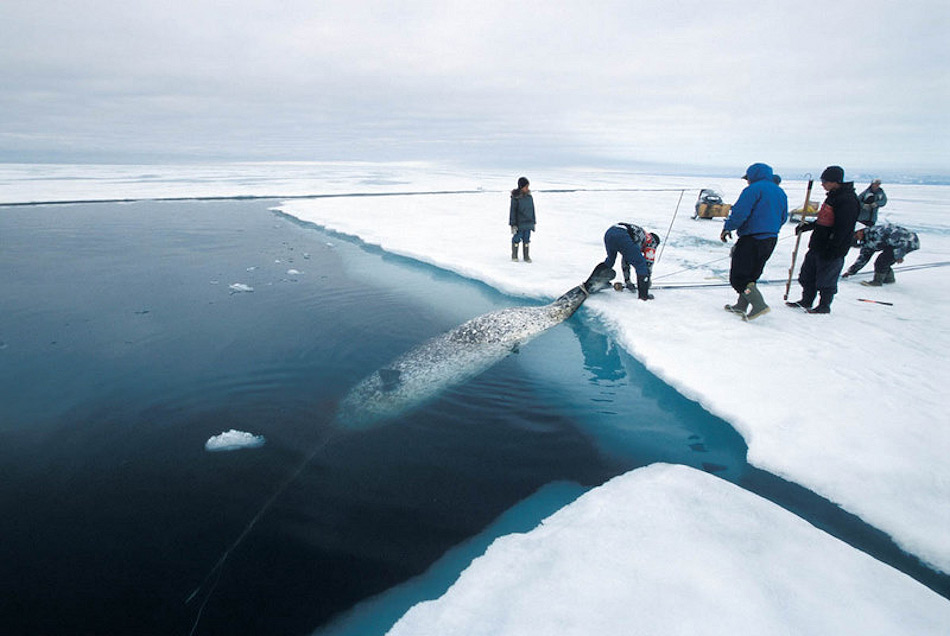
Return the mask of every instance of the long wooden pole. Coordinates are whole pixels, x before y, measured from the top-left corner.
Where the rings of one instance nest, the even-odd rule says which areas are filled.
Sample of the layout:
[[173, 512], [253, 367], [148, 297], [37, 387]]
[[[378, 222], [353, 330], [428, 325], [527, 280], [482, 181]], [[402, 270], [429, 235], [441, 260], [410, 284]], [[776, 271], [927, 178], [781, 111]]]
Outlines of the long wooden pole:
[[[801, 232], [796, 232], [796, 240], [792, 256], [792, 263], [790, 267], [784, 295], [783, 299], [787, 301], [798, 253], [801, 237]], [[810, 200], [810, 196], [813, 185], [813, 179], [808, 179], [805, 201], [802, 210], [802, 212], [798, 227], [804, 224], [806, 215], [808, 211]]]

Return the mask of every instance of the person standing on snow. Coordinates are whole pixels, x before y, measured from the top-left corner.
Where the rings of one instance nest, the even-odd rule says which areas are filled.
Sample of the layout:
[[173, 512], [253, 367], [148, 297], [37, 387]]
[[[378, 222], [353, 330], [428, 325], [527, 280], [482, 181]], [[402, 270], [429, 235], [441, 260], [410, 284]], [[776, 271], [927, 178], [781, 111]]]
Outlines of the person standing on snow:
[[874, 286], [880, 286], [896, 282], [892, 266], [895, 262], [902, 263], [904, 258], [908, 253], [919, 249], [919, 239], [916, 233], [895, 224], [885, 224], [857, 230], [854, 235], [853, 246], [860, 247], [860, 254], [858, 259], [841, 277], [846, 278], [859, 272], [869, 261], [876, 250], [881, 252], [874, 264], [874, 277], [872, 281], [862, 281], [861, 285]]
[[[733, 206], [720, 234], [721, 241], [725, 243], [732, 237], [732, 231], [737, 231], [738, 239], [732, 250], [730, 273], [730, 285], [740, 294], [735, 305], [724, 305], [726, 310], [740, 315], [749, 321], [770, 311], [756, 285], [765, 265], [775, 248], [779, 231], [788, 218], [788, 206], [786, 193], [779, 187], [771, 167], [763, 163], [756, 163], [749, 166], [743, 178], [749, 182]], [[751, 304], [751, 311], [745, 313]]]
[[518, 188], [511, 190], [511, 199], [509, 219], [512, 234], [511, 251], [511, 261], [518, 261], [518, 244], [523, 241], [523, 256], [525, 262], [531, 263], [529, 252], [530, 234], [535, 229], [536, 223], [535, 210], [528, 178], [521, 176], [518, 181]]
[[858, 197], [860, 203], [861, 209], [857, 220], [868, 227], [874, 226], [877, 222], [878, 212], [879, 208], [884, 207], [887, 202], [887, 197], [884, 191], [881, 187], [881, 179], [875, 179], [870, 184]]
[[[806, 231], [813, 231], [798, 279], [802, 287], [802, 297], [799, 301], [787, 302], [788, 306], [805, 309], [811, 314], [828, 314], [834, 296], [837, 292], [837, 280], [844, 264], [844, 259], [851, 245], [860, 205], [852, 182], [844, 182], [844, 170], [839, 166], [828, 166], [821, 175], [821, 184], [827, 193], [826, 199], [819, 210], [817, 220], [813, 222], [799, 225], [795, 230], [796, 234]], [[817, 307], [811, 308], [818, 293], [820, 301]]]
[[[648, 233], [641, 227], [633, 224], [620, 222], [610, 227], [604, 235], [604, 243], [607, 254], [604, 264], [612, 268], [616, 260], [618, 253], [622, 256], [622, 268], [626, 288], [637, 292], [640, 300], [651, 300], [655, 297], [649, 293], [651, 282], [652, 267], [655, 257], [655, 250], [661, 241], [656, 233]], [[637, 282], [634, 287], [630, 279], [630, 269], [631, 265], [635, 269]]]

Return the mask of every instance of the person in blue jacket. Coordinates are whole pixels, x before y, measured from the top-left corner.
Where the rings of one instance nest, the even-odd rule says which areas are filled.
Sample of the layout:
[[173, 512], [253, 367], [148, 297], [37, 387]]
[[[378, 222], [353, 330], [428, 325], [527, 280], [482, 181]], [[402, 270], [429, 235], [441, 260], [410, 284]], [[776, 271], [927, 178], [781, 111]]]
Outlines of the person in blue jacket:
[[725, 305], [726, 310], [740, 315], [749, 321], [770, 311], [756, 284], [777, 242], [778, 233], [788, 217], [787, 195], [776, 182], [772, 167], [763, 163], [756, 163], [749, 166], [743, 178], [749, 182], [733, 206], [720, 234], [723, 243], [730, 239], [734, 230], [739, 237], [731, 252], [730, 284], [740, 295], [735, 305]]

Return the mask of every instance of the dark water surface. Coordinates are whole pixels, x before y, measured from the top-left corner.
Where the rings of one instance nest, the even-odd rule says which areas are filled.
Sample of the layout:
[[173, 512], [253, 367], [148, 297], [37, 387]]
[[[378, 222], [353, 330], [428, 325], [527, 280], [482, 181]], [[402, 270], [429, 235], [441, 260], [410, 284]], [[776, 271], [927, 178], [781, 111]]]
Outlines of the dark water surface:
[[[791, 487], [745, 465], [745, 444], [731, 428], [650, 375], [577, 314], [487, 372], [391, 425], [365, 432], [338, 431], [331, 424], [336, 403], [363, 377], [414, 346], [479, 314], [519, 302], [479, 284], [359, 245], [268, 210], [268, 201], [214, 201], [18, 207], [0, 210], [0, 544], [0, 623], [3, 634], [301, 634], [328, 625], [356, 604], [417, 576], [509, 512], [524, 529], [586, 489], [635, 467], [659, 461], [683, 463], [726, 477], [780, 501]], [[262, 448], [220, 453], [205, 452], [205, 440], [232, 428], [267, 438]], [[215, 565], [278, 488], [315, 449], [319, 451], [216, 570]], [[381, 629], [413, 600], [412, 593], [389, 609]], [[796, 504], [804, 517], [817, 507], [806, 490]], [[254, 289], [235, 293], [236, 282]]]

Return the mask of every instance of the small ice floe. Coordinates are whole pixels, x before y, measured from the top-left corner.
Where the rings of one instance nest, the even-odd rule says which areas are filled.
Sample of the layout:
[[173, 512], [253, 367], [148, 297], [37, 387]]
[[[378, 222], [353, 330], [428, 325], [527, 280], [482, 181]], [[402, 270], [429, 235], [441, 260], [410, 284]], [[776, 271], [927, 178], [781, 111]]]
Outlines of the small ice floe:
[[309, 260], [310, 259], [310, 255], [309, 253], [305, 253], [304, 252], [303, 257], [305, 260]]
[[302, 274], [302, 272], [298, 270], [294, 269], [290, 269], [288, 270], [287, 271], [287, 275], [294, 276], [296, 276]]
[[256, 448], [264, 445], [266, 440], [262, 435], [256, 436], [248, 432], [239, 431], [232, 429], [208, 439], [205, 444], [205, 451], [212, 452], [231, 451], [245, 449]]
[[231, 291], [232, 289], [231, 293], [253, 292], [254, 288], [246, 284], [242, 283], [234, 283], [228, 286]]
[[251, 267], [247, 267], [246, 270], [248, 272], [252, 272], [256, 270], [258, 268], [255, 266], [249, 266]]

